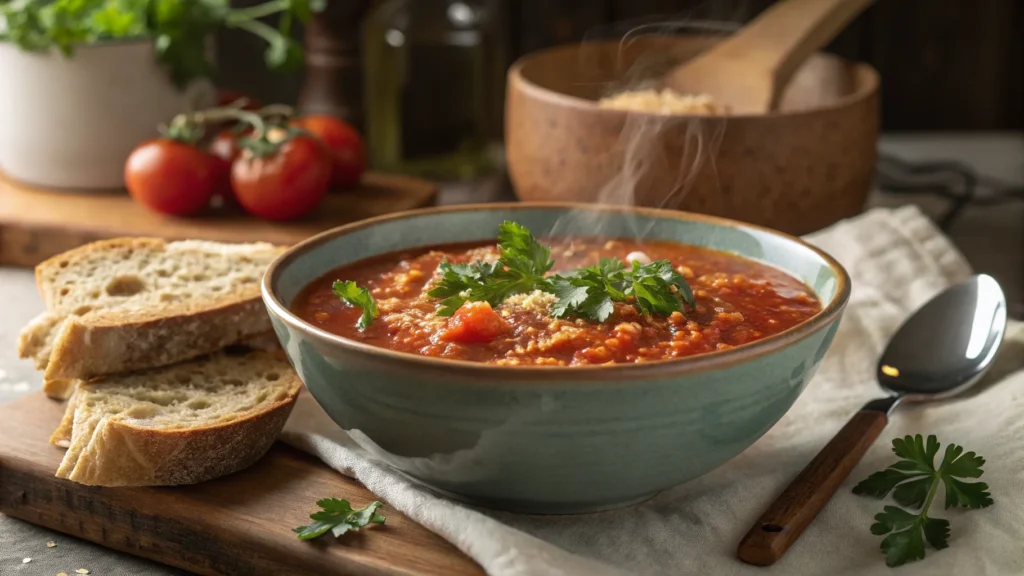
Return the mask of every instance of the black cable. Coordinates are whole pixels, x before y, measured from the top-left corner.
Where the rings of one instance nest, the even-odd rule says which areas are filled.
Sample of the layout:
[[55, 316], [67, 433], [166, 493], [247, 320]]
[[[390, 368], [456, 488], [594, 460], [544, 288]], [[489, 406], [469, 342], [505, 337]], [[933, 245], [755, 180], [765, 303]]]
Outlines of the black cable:
[[971, 205], [995, 205], [1013, 201], [1024, 201], [1024, 187], [1014, 186], [990, 177], [978, 174], [969, 166], [959, 161], [942, 161], [910, 162], [890, 154], [880, 154], [877, 167], [877, 185], [883, 191], [896, 194], [930, 194], [948, 200], [951, 206], [938, 221], [940, 228], [947, 232], [966, 206]]

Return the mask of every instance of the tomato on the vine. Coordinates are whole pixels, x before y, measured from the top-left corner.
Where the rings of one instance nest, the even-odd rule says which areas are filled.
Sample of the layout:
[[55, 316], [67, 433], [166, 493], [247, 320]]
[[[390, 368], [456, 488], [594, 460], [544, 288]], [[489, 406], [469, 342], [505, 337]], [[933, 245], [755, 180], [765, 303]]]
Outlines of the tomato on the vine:
[[237, 200], [244, 209], [255, 216], [271, 220], [288, 220], [301, 217], [313, 209], [326, 195], [331, 177], [331, 159], [319, 142], [310, 136], [300, 135], [291, 135], [272, 149], [259, 154], [247, 149], [233, 162], [231, 174], [231, 185]]
[[247, 130], [242, 132], [232, 129], [226, 129], [217, 133], [211, 141], [208, 147], [209, 152], [229, 164], [238, 158], [241, 152], [241, 148], [239, 145], [239, 138], [246, 136], [252, 130]]
[[318, 138], [330, 152], [333, 159], [332, 185], [342, 188], [352, 187], [359, 183], [361, 177], [366, 168], [366, 156], [364, 144], [360, 135], [352, 126], [335, 117], [327, 115], [311, 115], [293, 120], [294, 125], [307, 131]]
[[188, 216], [200, 212], [209, 206], [210, 201], [222, 183], [218, 179], [219, 159], [192, 145], [167, 138], [159, 138], [142, 143], [130, 154], [125, 165], [125, 182], [130, 195], [141, 204], [155, 211], [176, 216]]
[[239, 157], [241, 150], [238, 139], [245, 134], [231, 128], [219, 131], [210, 142], [207, 148], [210, 154], [216, 158], [217, 166], [218, 194], [225, 199], [233, 198], [233, 193], [231, 185], [231, 171], [232, 163]]
[[243, 98], [247, 101], [242, 108], [244, 110], [258, 110], [262, 105], [258, 99], [240, 91], [228, 88], [222, 88], [217, 91], [217, 108], [230, 106]]

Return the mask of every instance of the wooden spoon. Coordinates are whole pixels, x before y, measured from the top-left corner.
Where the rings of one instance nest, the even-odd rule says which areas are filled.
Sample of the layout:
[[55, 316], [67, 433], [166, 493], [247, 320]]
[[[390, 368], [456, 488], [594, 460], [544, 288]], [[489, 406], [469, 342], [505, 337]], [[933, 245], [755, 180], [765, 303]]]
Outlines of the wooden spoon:
[[663, 79], [664, 86], [683, 94], [709, 94], [718, 104], [727, 106], [730, 114], [763, 114], [777, 109], [782, 92], [795, 72], [809, 56], [831, 40], [856, 16], [870, 5], [873, 0], [780, 0], [762, 13], [742, 29], [707, 51], [669, 71]]

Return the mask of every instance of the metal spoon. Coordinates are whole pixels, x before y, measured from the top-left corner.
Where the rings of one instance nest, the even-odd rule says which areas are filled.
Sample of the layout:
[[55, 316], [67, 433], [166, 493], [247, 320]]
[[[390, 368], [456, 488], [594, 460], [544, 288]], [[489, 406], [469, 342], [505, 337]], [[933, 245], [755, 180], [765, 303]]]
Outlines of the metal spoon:
[[938, 400], [962, 392], [977, 382], [990, 367], [1002, 342], [1006, 326], [1007, 306], [1002, 289], [992, 277], [981, 274], [942, 292], [927, 303], [904, 322], [890, 341], [879, 362], [877, 376], [886, 397], [870, 401], [854, 416], [791, 483], [743, 538], [738, 549], [739, 558], [746, 563], [763, 566], [772, 564], [781, 557], [825, 505], [887, 424], [889, 415], [901, 402]]

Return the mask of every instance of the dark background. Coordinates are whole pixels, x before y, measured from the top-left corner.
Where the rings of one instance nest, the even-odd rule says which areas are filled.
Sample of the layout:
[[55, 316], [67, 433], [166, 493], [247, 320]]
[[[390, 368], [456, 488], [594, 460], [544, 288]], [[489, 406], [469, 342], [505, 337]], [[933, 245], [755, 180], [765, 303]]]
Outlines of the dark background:
[[[882, 129], [891, 131], [964, 130], [1003, 130], [1024, 129], [1024, 58], [1024, 0], [878, 0], [827, 47], [829, 52], [874, 64], [882, 76]], [[704, 20], [743, 23], [771, 4], [770, 0], [498, 0], [509, 40], [510, 60], [531, 50], [593, 37], [620, 34], [638, 24], [671, 21], [683, 23]], [[246, 33], [225, 30], [217, 42], [223, 84], [248, 91], [265, 101], [295, 102], [303, 80], [302, 75], [282, 77], [267, 72], [262, 65], [262, 43]], [[240, 0], [236, 4], [253, 4], [257, 0]]]

